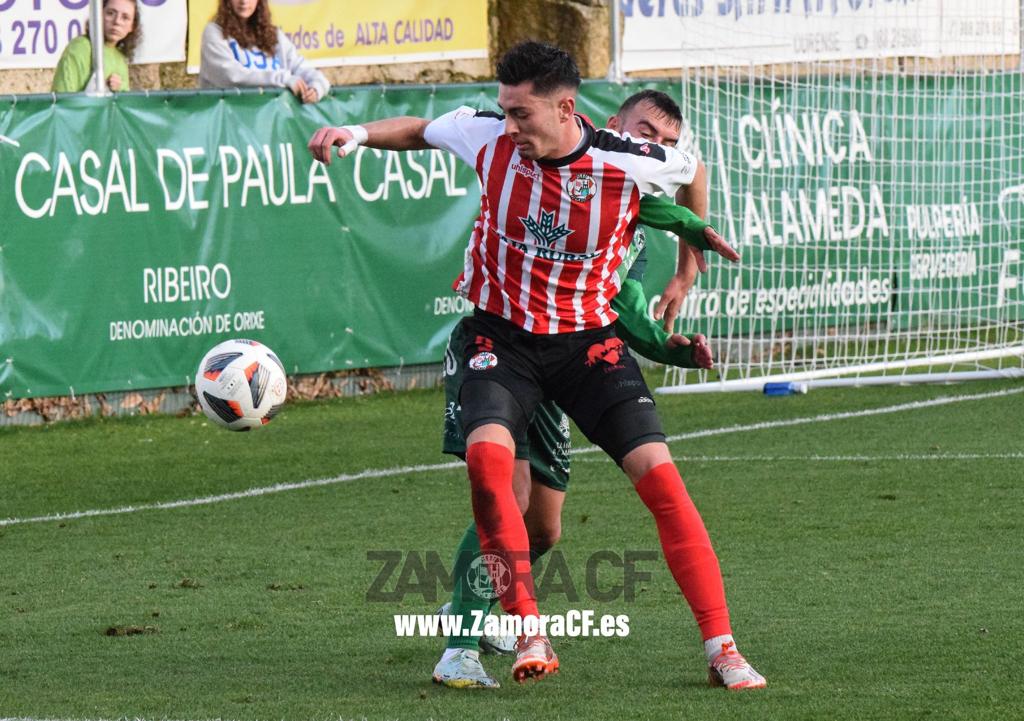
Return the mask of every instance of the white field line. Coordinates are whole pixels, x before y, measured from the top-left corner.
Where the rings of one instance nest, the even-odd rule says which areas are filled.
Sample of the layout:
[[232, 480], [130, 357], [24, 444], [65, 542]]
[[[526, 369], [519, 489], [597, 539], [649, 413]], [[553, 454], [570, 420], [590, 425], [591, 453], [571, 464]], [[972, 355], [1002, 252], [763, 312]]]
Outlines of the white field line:
[[[758, 462], [858, 462], [883, 461], [952, 461], [998, 459], [1024, 459], [1024, 452], [1007, 452], [1003, 453], [944, 453], [922, 454], [852, 455], [771, 455], [729, 456], [707, 455], [673, 455], [672, 460], [679, 462], [703, 463]], [[581, 459], [586, 463], [603, 462], [607, 459]]]
[[[925, 401], [918, 401], [863, 410], [771, 421], [690, 432], [668, 436], [667, 440], [671, 442], [734, 433], [778, 428], [887, 414], [945, 405], [954, 403], [1008, 396], [1024, 393], [1023, 387], [985, 393], [942, 397]], [[601, 452], [597, 446], [579, 449], [576, 453], [590, 453]]]
[[6, 143], [11, 145], [15, 147], [20, 147], [20, 143], [4, 135], [0, 135], [0, 143]]
[[[114, 719], [63, 719], [47, 717], [16, 717], [6, 718], [0, 717], [0, 721], [157, 721], [155, 720], [150, 720], [140, 717], [126, 717], [128, 716]], [[219, 718], [210, 720], [211, 721], [228, 721]], [[161, 719], [158, 721], [174, 721], [170, 719]]]
[[[179, 500], [113, 508], [70, 512], [31, 517], [0, 519], [0, 527], [134, 513], [142, 511], [171, 509], [207, 505], [301, 489], [331, 485], [370, 478], [381, 478], [450, 469], [462, 466], [461, 460], [443, 463], [416, 465], [378, 469], [372, 469], [330, 477], [249, 489], [244, 491]], [[1009, 396], [1024, 393], [1024, 387], [977, 394], [949, 396], [934, 399], [861, 410], [729, 426], [668, 436], [668, 442], [713, 436], [811, 424], [894, 413], [969, 401]], [[598, 453], [600, 449], [596, 445], [573, 450], [574, 455]]]
[[0, 519], [0, 527], [31, 523], [68, 520], [100, 516], [118, 515], [150, 510], [161, 510], [206, 505], [267, 495], [288, 491], [348, 482], [369, 478], [377, 478], [457, 468], [463, 466], [462, 460], [445, 463], [386, 468], [382, 469], [368, 469], [357, 473], [345, 474], [327, 478], [277, 484], [272, 486], [252, 488], [244, 491], [179, 500], [113, 508], [71, 512], [32, 517]]
[[[123, 716], [105, 719], [101, 718], [96, 719], [80, 718], [63, 719], [52, 717], [9, 717], [11, 718], [0, 717], [0, 721], [187, 721], [184, 719], [174, 719], [166, 717], [153, 718], [149, 719], [143, 717]], [[323, 717], [322, 721], [343, 721], [347, 716], [338, 716], [336, 717]], [[212, 719], [208, 719], [204, 721], [230, 721], [219, 717]], [[360, 716], [364, 719], [368, 717]], [[314, 717], [315, 720], [320, 717]]]

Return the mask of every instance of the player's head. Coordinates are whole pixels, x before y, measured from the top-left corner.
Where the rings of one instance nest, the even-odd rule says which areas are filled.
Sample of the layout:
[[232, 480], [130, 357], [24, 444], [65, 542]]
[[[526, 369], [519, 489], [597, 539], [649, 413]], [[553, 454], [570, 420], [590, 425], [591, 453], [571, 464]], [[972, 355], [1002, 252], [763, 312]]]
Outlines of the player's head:
[[517, 44], [504, 54], [497, 65], [497, 79], [499, 83], [498, 101], [506, 116], [505, 132], [515, 143], [522, 158], [533, 159], [555, 156], [567, 135], [575, 132], [575, 99], [580, 80], [578, 66], [566, 51], [548, 44], [532, 41]]
[[103, 31], [105, 43], [116, 46], [130, 61], [141, 34], [139, 23], [139, 17], [136, 0], [103, 0]]
[[634, 137], [640, 137], [662, 145], [675, 146], [679, 139], [682, 119], [680, 108], [671, 97], [662, 92], [654, 90], [643, 90], [629, 97], [620, 107], [617, 113], [609, 118], [607, 127], [620, 133], [627, 133]]
[[225, 37], [234, 39], [245, 48], [255, 47], [270, 55], [275, 54], [277, 43], [277, 30], [272, 21], [268, 0], [219, 0], [214, 22], [220, 26]]

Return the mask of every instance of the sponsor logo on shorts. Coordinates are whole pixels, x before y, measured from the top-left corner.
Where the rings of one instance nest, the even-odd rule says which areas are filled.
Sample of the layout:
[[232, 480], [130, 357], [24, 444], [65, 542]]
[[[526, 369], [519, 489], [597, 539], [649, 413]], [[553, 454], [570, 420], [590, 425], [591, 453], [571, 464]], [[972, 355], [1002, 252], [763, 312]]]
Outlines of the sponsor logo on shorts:
[[586, 366], [593, 366], [601, 361], [615, 367], [624, 354], [625, 350], [625, 346], [622, 340], [616, 337], [612, 337], [603, 342], [595, 343], [590, 346], [587, 352]]
[[457, 420], [456, 413], [461, 411], [461, 407], [457, 405], [455, 401], [449, 401], [446, 406], [444, 417], [446, 422], [449, 421], [454, 422]]
[[638, 403], [642, 404], [647, 403], [652, 404], [655, 402], [649, 397], [645, 397], [641, 396], [643, 397], [638, 398]]
[[442, 377], [450, 377], [455, 375], [457, 370], [457, 364], [455, 355], [449, 345], [445, 350], [442, 372]]
[[468, 364], [470, 368], [475, 371], [482, 371], [494, 368], [499, 363], [496, 355], [490, 352], [479, 352], [470, 359]]
[[596, 194], [596, 182], [591, 174], [584, 173], [573, 174], [566, 183], [566, 190], [572, 200], [579, 202], [588, 202]]

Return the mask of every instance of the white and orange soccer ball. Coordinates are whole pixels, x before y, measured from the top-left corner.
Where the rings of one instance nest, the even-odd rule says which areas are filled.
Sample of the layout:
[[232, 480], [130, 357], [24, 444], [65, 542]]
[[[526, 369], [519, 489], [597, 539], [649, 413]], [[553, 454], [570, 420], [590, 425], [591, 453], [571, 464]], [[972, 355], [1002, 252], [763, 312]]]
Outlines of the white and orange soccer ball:
[[275, 353], [263, 344], [248, 339], [233, 339], [218, 344], [203, 357], [196, 374], [196, 395], [206, 416], [218, 425], [237, 431], [246, 431], [269, 423], [282, 408], [286, 398], [287, 382], [283, 365]]

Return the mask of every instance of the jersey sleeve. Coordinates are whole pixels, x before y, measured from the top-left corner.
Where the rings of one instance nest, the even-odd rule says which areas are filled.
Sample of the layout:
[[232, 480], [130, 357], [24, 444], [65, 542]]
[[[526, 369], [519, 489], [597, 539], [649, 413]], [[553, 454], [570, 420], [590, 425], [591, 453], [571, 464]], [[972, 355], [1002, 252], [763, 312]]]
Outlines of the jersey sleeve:
[[650, 195], [645, 195], [640, 198], [639, 223], [661, 230], [675, 233], [681, 239], [688, 244], [701, 250], [710, 250], [705, 235], [705, 229], [711, 226], [686, 207], [677, 205], [668, 198]]
[[604, 153], [604, 159], [625, 170], [632, 178], [642, 194], [662, 194], [673, 197], [680, 186], [691, 184], [695, 178], [699, 163], [695, 156], [679, 149], [661, 145], [633, 137], [628, 134], [620, 135], [613, 130], [601, 129], [595, 134], [594, 149], [599, 153]]
[[451, 152], [471, 166], [475, 166], [478, 153], [480, 149], [503, 133], [504, 121], [503, 116], [487, 111], [478, 111], [465, 105], [457, 109], [439, 117], [428, 124], [424, 132], [424, 138], [429, 145]]
[[676, 148], [661, 146], [656, 146], [664, 151], [665, 159], [661, 160], [656, 158], [644, 157], [640, 162], [643, 171], [638, 178], [638, 185], [642, 192], [651, 193], [661, 192], [670, 197], [674, 197], [676, 192], [681, 186], [691, 184], [696, 176], [698, 161], [696, 157]]

